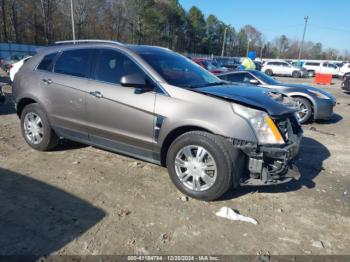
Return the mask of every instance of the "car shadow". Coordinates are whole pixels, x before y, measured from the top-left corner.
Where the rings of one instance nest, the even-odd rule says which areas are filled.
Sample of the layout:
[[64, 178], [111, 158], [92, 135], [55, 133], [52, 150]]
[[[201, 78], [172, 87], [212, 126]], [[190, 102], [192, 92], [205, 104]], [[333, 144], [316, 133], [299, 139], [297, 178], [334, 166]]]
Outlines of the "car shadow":
[[0, 190], [1, 194], [0, 201], [0, 226], [1, 230], [0, 239], [0, 256], [31, 256], [24, 261], [36, 261], [39, 257], [48, 255], [60, 249], [95, 225], [105, 217], [105, 212], [86, 201], [60, 189], [51, 185], [15, 172], [6, 169], [0, 168]]
[[316, 120], [315, 123], [320, 124], [335, 124], [341, 121], [344, 118], [341, 115], [334, 113], [332, 117], [330, 119], [326, 120]]
[[50, 151], [61, 151], [74, 150], [83, 148], [88, 147], [89, 147], [89, 145], [80, 143], [78, 142], [66, 139], [60, 139], [60, 140], [57, 146]]
[[230, 190], [219, 200], [227, 200], [231, 199], [236, 198], [243, 195], [254, 192], [269, 193], [278, 193], [296, 191], [304, 187], [310, 189], [315, 187], [314, 178], [318, 176], [321, 171], [324, 170], [323, 165], [323, 161], [329, 158], [330, 154], [329, 150], [322, 144], [317, 141], [313, 139], [308, 137], [304, 137], [301, 144], [299, 156], [295, 163], [298, 168], [301, 175], [300, 180], [293, 180], [287, 183], [283, 184], [274, 185], [258, 186], [242, 186], [235, 190]]

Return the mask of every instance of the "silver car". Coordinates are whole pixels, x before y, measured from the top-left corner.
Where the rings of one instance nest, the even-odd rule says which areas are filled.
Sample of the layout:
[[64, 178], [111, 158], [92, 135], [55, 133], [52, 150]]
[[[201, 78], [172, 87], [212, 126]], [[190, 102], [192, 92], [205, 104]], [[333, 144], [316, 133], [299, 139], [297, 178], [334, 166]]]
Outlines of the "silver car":
[[108, 41], [82, 40], [63, 42], [41, 50], [23, 65], [15, 77], [13, 87], [17, 113], [21, 121], [21, 128], [24, 139], [32, 148], [43, 151], [51, 149], [56, 146], [60, 138], [66, 138], [138, 158], [167, 167], [172, 181], [180, 191], [192, 197], [203, 200], [213, 200], [219, 198], [231, 187], [236, 188], [241, 184], [273, 184], [287, 182], [300, 176], [292, 162], [298, 153], [302, 130], [295, 117], [295, 111], [285, 106], [279, 95], [256, 87], [247, 88], [234, 85], [229, 85], [187, 58], [165, 48], [149, 46], [129, 45]]
[[298, 111], [297, 115], [299, 123], [303, 124], [312, 120], [326, 120], [331, 118], [333, 114], [333, 109], [336, 104], [336, 98], [329, 93], [321, 89], [315, 88], [315, 87], [302, 84], [295, 84], [283, 83], [278, 81], [262, 72], [254, 70], [248, 71], [238, 71], [222, 74], [218, 76], [221, 79], [232, 82], [237, 83], [260, 86], [266, 88], [277, 90], [293, 98], [297, 104]]

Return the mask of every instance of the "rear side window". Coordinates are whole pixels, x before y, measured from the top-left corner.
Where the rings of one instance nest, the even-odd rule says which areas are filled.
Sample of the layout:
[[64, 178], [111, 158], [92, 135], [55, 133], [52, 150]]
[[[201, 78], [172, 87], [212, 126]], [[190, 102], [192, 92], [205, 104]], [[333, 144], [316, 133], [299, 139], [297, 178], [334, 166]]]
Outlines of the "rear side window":
[[94, 79], [97, 80], [114, 84], [119, 84], [122, 77], [126, 75], [133, 74], [138, 74], [145, 75], [141, 69], [130, 59], [125, 55], [121, 53], [114, 50], [105, 49], [100, 51], [97, 61], [97, 65], [95, 70]]
[[73, 76], [82, 77], [89, 77], [90, 73], [90, 65], [91, 57], [93, 54], [93, 49], [79, 49], [73, 50], [63, 51], [55, 63], [54, 72]]
[[314, 66], [319, 66], [320, 64], [320, 63], [306, 62], [305, 65]]
[[[49, 54], [45, 56], [44, 57], [38, 66], [37, 69], [47, 71], [52, 71], [53, 66], [53, 62], [57, 54], [57, 52], [55, 53]], [[26, 62], [28, 60], [27, 58]]]

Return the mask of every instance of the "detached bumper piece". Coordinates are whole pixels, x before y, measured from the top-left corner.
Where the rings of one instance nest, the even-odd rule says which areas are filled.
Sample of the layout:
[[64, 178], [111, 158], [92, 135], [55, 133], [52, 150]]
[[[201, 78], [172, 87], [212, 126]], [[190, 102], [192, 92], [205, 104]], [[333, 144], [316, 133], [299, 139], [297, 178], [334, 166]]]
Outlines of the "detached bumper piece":
[[297, 180], [301, 177], [298, 168], [293, 164], [293, 160], [295, 159], [299, 152], [300, 143], [302, 138], [302, 129], [293, 115], [282, 119], [273, 119], [279, 128], [286, 142], [286, 144], [282, 146], [275, 145], [267, 146], [269, 145], [263, 146], [249, 144], [239, 147], [247, 156], [248, 161], [247, 166], [248, 166], [249, 174], [242, 178], [241, 185], [266, 185], [286, 183], [293, 179]]
[[246, 148], [242, 150], [248, 155], [248, 163], [249, 177], [243, 178], [241, 185], [264, 185], [279, 184], [288, 182], [293, 179], [297, 180], [300, 178], [300, 174], [298, 168], [293, 164], [293, 160], [299, 151], [299, 143], [293, 143], [283, 148], [266, 147], [256, 148]]

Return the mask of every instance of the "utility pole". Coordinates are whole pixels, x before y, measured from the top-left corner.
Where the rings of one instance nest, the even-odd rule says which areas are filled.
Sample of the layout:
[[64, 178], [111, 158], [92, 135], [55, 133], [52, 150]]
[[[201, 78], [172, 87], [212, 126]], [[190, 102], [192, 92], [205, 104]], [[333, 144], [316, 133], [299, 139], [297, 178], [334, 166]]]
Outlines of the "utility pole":
[[71, 10], [71, 17], [72, 31], [72, 35], [74, 43], [75, 43], [75, 32], [74, 19], [73, 4], [73, 0], [70, 0]]
[[225, 56], [224, 55], [225, 50], [226, 40], [227, 27], [225, 27], [224, 34], [223, 44], [222, 48], [221, 57]]
[[305, 21], [303, 34], [302, 39], [302, 41], [300, 46], [298, 60], [298, 64], [300, 64], [300, 61], [302, 53], [303, 46], [306, 32], [307, 25], [309, 17], [310, 16], [308, 16], [304, 17], [304, 19]]

